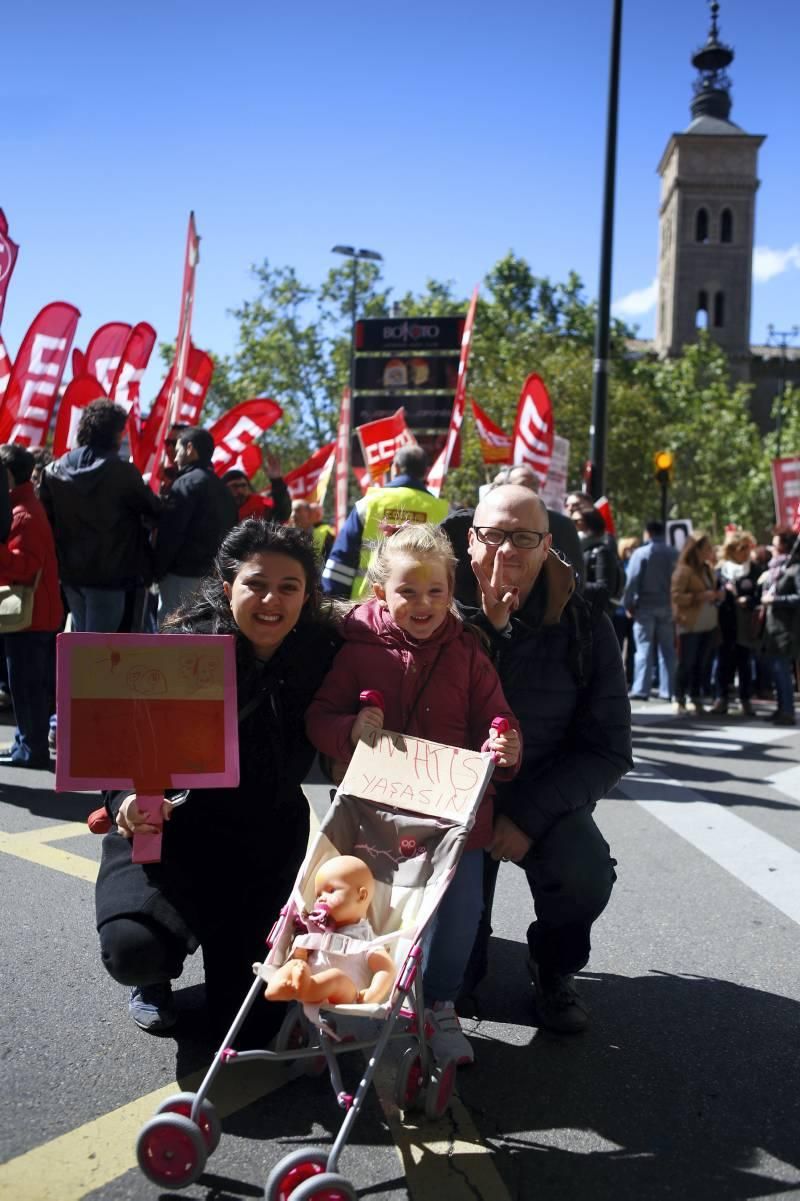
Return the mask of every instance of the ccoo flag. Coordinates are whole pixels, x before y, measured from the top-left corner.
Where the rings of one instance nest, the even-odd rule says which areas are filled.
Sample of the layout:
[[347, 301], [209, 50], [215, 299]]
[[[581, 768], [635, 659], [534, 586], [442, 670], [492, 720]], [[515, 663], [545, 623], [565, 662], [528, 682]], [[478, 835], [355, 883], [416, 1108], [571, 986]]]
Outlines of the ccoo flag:
[[543, 484], [547, 477], [553, 452], [555, 430], [551, 400], [543, 381], [538, 374], [532, 373], [526, 380], [521, 393], [514, 430], [512, 449], [512, 461], [515, 465], [527, 464], [531, 466]]

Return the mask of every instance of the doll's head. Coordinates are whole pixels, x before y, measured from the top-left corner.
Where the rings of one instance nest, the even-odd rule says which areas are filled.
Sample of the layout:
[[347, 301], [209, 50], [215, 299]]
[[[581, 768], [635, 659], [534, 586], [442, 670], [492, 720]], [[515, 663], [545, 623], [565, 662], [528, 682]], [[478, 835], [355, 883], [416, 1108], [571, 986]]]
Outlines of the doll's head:
[[375, 882], [369, 867], [361, 860], [353, 856], [338, 856], [329, 860], [320, 867], [315, 878], [315, 912], [326, 908], [332, 922], [340, 926], [356, 923], [366, 916], [374, 893]]
[[445, 621], [452, 602], [456, 560], [447, 535], [435, 525], [410, 523], [401, 527], [394, 533], [380, 542], [370, 561], [368, 575], [375, 595], [388, 610], [394, 623], [407, 633], [420, 640], [428, 639]]

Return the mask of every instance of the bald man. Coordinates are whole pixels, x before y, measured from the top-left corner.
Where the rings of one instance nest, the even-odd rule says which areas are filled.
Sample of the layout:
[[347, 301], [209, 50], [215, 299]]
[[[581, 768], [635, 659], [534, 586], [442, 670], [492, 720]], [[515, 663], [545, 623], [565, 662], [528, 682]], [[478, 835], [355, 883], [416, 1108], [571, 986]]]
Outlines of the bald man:
[[608, 617], [575, 593], [575, 572], [552, 551], [547, 509], [536, 494], [513, 483], [491, 490], [477, 506], [468, 536], [468, 551], [475, 582], [472, 604], [461, 602], [462, 615], [489, 634], [505, 695], [521, 726], [524, 745], [522, 769], [514, 783], [497, 787], [494, 839], [485, 864], [485, 913], [473, 956], [472, 986], [486, 971], [492, 900], [499, 861], [513, 861], [525, 871], [537, 917], [527, 930], [530, 969], [539, 1024], [560, 1033], [575, 1033], [587, 1027], [588, 1012], [575, 988], [572, 976], [589, 962], [591, 926], [608, 903], [616, 876], [610, 851], [592, 816], [596, 804], [632, 766], [630, 708], [618, 641]]

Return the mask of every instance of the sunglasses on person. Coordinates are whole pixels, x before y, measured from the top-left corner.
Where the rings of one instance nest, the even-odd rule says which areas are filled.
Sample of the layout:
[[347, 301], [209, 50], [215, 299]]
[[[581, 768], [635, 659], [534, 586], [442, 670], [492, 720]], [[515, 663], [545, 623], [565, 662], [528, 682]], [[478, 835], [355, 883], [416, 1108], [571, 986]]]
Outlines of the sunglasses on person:
[[508, 531], [488, 526], [481, 527], [473, 526], [476, 536], [482, 543], [496, 548], [502, 546], [506, 540], [510, 540], [513, 546], [518, 549], [536, 549], [546, 536], [546, 532], [527, 530], [519, 530]]

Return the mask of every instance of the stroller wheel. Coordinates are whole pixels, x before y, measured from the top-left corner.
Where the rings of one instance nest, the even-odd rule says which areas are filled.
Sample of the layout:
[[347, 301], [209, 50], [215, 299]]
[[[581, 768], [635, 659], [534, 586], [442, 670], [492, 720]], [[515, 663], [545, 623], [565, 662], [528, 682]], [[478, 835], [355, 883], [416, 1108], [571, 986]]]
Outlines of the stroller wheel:
[[[208, 1154], [212, 1154], [219, 1144], [221, 1136], [221, 1124], [213, 1104], [205, 1098], [201, 1103], [197, 1124], [203, 1136]], [[195, 1100], [195, 1094], [188, 1092], [171, 1095], [158, 1108], [157, 1113], [175, 1113], [190, 1118], [192, 1107]]]
[[357, 1201], [358, 1194], [346, 1178], [337, 1173], [330, 1173], [326, 1172], [313, 1179], [307, 1180], [291, 1194], [292, 1201]]
[[207, 1158], [206, 1145], [200, 1129], [189, 1119], [181, 1114], [168, 1113], [155, 1117], [144, 1125], [137, 1141], [137, 1157], [141, 1170], [151, 1182], [161, 1187], [177, 1189], [185, 1187], [197, 1181], [203, 1172]]
[[434, 1119], [441, 1117], [445, 1112], [451, 1099], [455, 1084], [457, 1065], [456, 1059], [449, 1059], [435, 1067], [425, 1091], [425, 1112], [427, 1117]]
[[394, 1099], [399, 1109], [406, 1111], [420, 1106], [424, 1080], [421, 1059], [417, 1047], [407, 1047], [402, 1056], [395, 1083]]
[[[274, 1044], [274, 1051], [281, 1053], [291, 1053], [291, 1051], [305, 1049], [310, 1045], [309, 1028], [307, 1020], [297, 1006], [291, 1005], [276, 1036]], [[303, 1072], [310, 1076], [320, 1075], [326, 1069], [327, 1062], [323, 1053], [319, 1057], [302, 1059]]]
[[286, 1156], [273, 1167], [267, 1179], [264, 1192], [265, 1201], [295, 1201], [296, 1191], [303, 1184], [315, 1180], [320, 1176], [327, 1173], [328, 1153], [321, 1149], [310, 1148], [297, 1150]]

